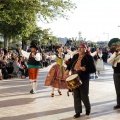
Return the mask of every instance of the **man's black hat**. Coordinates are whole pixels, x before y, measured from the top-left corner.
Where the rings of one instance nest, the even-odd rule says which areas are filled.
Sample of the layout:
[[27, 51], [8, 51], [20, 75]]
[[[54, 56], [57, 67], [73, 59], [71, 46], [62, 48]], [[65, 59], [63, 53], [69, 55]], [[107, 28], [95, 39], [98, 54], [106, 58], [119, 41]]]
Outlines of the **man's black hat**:
[[34, 40], [30, 43], [30, 48], [36, 48], [38, 51], [38, 42]]

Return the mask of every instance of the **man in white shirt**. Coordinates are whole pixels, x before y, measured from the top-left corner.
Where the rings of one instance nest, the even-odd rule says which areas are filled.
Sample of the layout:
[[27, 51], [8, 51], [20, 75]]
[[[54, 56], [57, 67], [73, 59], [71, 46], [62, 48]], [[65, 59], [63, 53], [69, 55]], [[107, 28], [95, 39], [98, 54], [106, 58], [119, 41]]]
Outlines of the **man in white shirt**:
[[113, 107], [115, 108], [113, 109], [119, 109], [120, 107], [120, 46], [118, 46], [117, 45], [116, 50], [113, 54], [107, 61], [108, 63], [112, 64], [114, 72], [113, 75], [114, 83], [117, 97], [117, 105]]

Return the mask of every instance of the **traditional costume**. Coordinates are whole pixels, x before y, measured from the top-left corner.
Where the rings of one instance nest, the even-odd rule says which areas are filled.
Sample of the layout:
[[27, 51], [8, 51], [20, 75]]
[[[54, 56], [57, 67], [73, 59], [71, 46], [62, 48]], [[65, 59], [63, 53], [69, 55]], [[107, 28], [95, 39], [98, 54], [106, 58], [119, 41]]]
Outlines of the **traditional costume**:
[[89, 99], [89, 75], [90, 73], [94, 73], [96, 71], [94, 63], [92, 56], [89, 56], [91, 55], [85, 53], [86, 47], [84, 44], [80, 44], [78, 48], [78, 52], [80, 53], [76, 54], [75, 54], [71, 60], [70, 64], [68, 65], [66, 70], [66, 74], [68, 74], [70, 70], [71, 70], [73, 74], [76, 73], [78, 74], [79, 78], [82, 82], [82, 83], [83, 84], [78, 87], [74, 89], [73, 88], [74, 102], [74, 106], [76, 114], [75, 113], [74, 118], [76, 118], [80, 117], [80, 113], [82, 113], [82, 102], [84, 103], [86, 111], [86, 115], [89, 115], [90, 113], [91, 107]]
[[59, 55], [52, 56], [53, 59], [56, 59], [56, 64], [52, 66], [52, 67], [49, 72], [46, 78], [45, 85], [47, 86], [51, 86], [57, 88], [63, 89], [67, 88], [67, 83], [66, 85], [65, 79], [66, 79], [64, 74], [65, 72], [65, 67], [63, 66], [64, 56], [65, 58], [64, 54], [62, 57], [59, 57]]
[[[52, 89], [57, 88], [58, 88], [58, 92], [61, 96], [61, 91], [60, 93], [59, 89], [68, 89], [68, 87], [66, 81], [65, 82], [66, 78], [65, 73], [64, 60], [66, 60], [70, 58], [70, 55], [64, 55], [63, 53], [61, 57], [59, 54], [55, 54], [57, 55], [53, 55], [52, 58], [52, 59], [56, 60], [56, 64], [54, 65], [53, 65], [48, 74], [45, 81], [45, 86], [51, 86], [54, 88]], [[55, 95], [51, 96], [54, 97], [54, 96]]]
[[98, 70], [98, 76], [100, 73], [101, 70], [102, 72], [105, 68], [104, 67], [104, 63], [102, 58], [103, 54], [101, 53], [99, 53], [95, 51], [92, 55], [92, 53], [90, 54], [94, 57], [96, 68], [97, 72]]
[[38, 48], [36, 43], [33, 41], [32, 40], [30, 48], [35, 48], [35, 51], [34, 52], [32, 51], [29, 53], [25, 51], [21, 50], [23, 51], [21, 51], [23, 56], [27, 58], [28, 58], [28, 62], [27, 63], [28, 67], [28, 71], [29, 79], [32, 85], [32, 90], [29, 92], [33, 94], [36, 93], [37, 81], [38, 73], [40, 66], [40, 61], [42, 58], [39, 52], [38, 53]]

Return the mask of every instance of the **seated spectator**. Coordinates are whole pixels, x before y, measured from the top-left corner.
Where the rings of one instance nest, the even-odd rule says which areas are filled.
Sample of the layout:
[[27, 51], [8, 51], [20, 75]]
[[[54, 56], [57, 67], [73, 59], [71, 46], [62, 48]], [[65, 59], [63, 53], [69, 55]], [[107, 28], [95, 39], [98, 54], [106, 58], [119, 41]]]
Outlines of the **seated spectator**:
[[8, 65], [7, 57], [5, 56], [3, 56], [3, 60], [1, 61], [2, 63], [0, 64], [2, 64], [1, 68], [2, 66], [2, 71], [3, 79], [7, 79], [8, 77], [7, 65]]
[[2, 70], [0, 68], [0, 80], [2, 80]]
[[13, 63], [13, 69], [14, 67], [13, 73], [16, 73], [17, 74], [20, 70], [22, 74], [21, 77], [22, 78], [24, 79], [25, 77], [25, 69], [20, 65], [18, 61], [18, 57], [16, 57], [14, 62]]
[[17, 47], [16, 51], [18, 56], [22, 55], [20, 51], [20, 46], [18, 44], [16, 45]]
[[15, 53], [12, 53], [11, 56], [11, 60], [13, 60], [14, 61], [17, 56]]
[[8, 48], [7, 47], [3, 49], [4, 53], [5, 56], [8, 52]]
[[0, 80], [2, 80], [2, 56], [0, 56]]
[[25, 72], [25, 75], [27, 78], [28, 74], [28, 68], [25, 62], [23, 57], [21, 56], [20, 56], [18, 61], [21, 67], [24, 68]]

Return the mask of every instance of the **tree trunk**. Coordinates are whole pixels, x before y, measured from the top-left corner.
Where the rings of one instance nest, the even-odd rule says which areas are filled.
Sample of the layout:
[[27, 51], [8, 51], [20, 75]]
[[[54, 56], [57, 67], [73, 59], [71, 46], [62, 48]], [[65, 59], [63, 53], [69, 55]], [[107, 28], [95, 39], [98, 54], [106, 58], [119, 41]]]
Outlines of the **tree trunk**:
[[8, 40], [6, 35], [4, 35], [4, 48], [8, 48]]
[[25, 50], [27, 49], [27, 42], [24, 40], [22, 40], [22, 49]]

